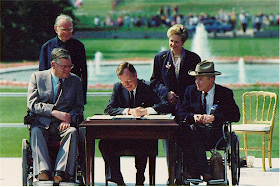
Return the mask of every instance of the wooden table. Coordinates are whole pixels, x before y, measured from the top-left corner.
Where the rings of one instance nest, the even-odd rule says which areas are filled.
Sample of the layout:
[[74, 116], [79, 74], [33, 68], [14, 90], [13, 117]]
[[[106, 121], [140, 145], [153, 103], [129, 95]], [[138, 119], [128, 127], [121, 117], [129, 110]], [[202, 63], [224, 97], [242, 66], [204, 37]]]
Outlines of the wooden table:
[[94, 185], [94, 167], [95, 145], [95, 139], [107, 139], [105, 138], [114, 139], [167, 139], [169, 143], [169, 150], [168, 154], [169, 158], [169, 182], [171, 186], [174, 180], [175, 162], [173, 155], [175, 137], [175, 132], [178, 126], [178, 125], [175, 121], [170, 119], [153, 120], [139, 120], [141, 119], [134, 120], [130, 120], [126, 119], [124, 120], [95, 120], [85, 121], [80, 124], [80, 129], [85, 132], [86, 154], [86, 181], [87, 185]]

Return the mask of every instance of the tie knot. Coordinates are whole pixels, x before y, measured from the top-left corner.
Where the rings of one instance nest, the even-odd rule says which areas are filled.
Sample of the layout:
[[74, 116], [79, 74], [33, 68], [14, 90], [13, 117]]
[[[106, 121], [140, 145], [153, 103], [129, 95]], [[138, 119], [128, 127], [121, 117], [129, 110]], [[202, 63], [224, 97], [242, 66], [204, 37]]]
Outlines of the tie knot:
[[205, 97], [209, 94], [207, 92], [204, 92], [204, 97]]
[[62, 84], [62, 79], [59, 79], [59, 83]]

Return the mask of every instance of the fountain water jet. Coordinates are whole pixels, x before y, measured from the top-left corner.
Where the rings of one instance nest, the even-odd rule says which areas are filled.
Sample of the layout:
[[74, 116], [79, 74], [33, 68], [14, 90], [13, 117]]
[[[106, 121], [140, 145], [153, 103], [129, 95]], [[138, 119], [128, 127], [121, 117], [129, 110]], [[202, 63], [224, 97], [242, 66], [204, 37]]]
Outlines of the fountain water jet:
[[88, 61], [88, 80], [92, 81], [93, 79], [94, 81], [94, 63], [91, 59], [91, 61]]
[[101, 62], [102, 58], [102, 56], [103, 56], [101, 52], [97, 51], [95, 54], [95, 56], [94, 61], [89, 61], [88, 64], [88, 79], [92, 81], [92, 80], [96, 79], [95, 75], [101, 75], [102, 73], [100, 67]]
[[208, 59], [206, 60], [210, 60], [212, 56], [211, 57], [210, 47], [208, 43], [208, 34], [206, 30], [205, 31], [205, 26], [201, 23], [199, 23], [196, 28], [196, 31], [193, 38], [191, 46], [191, 51], [192, 51], [196, 53], [201, 57], [202, 61]]
[[245, 82], [246, 84], [245, 69], [245, 63], [243, 58], [241, 57], [238, 62], [239, 76], [239, 82], [244, 84]]
[[162, 46], [161, 45], [160, 52], [167, 50], [166, 49], [166, 47]]
[[102, 59], [103, 56], [101, 52], [97, 51], [95, 54], [95, 61], [94, 59], [95, 63], [95, 74], [97, 74], [97, 75], [101, 73], [100, 68], [100, 63]]

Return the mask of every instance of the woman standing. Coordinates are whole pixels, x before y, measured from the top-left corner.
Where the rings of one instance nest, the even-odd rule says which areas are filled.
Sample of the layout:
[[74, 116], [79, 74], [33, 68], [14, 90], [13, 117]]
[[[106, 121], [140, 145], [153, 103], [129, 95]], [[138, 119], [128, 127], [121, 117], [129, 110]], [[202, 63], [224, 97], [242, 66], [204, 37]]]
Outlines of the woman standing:
[[[155, 56], [154, 61], [153, 73], [151, 79], [151, 86], [154, 87], [161, 97], [165, 99], [174, 106], [172, 111], [173, 115], [176, 115], [182, 101], [187, 86], [195, 84], [195, 78], [189, 75], [188, 72], [190, 70], [194, 70], [197, 64], [201, 62], [201, 58], [197, 54], [187, 50], [183, 48], [184, 43], [188, 38], [188, 33], [186, 27], [180, 24], [175, 24], [167, 31], [167, 35], [169, 39], [169, 44], [170, 50], [160, 52]], [[175, 181], [168, 180], [168, 184], [175, 182], [176, 185], [182, 185], [181, 166], [181, 160], [179, 152], [173, 154], [177, 155], [176, 162], [175, 177]], [[163, 143], [166, 157], [168, 150], [168, 144], [165, 140]], [[169, 159], [167, 156], [167, 164]], [[177, 146], [176, 151], [178, 151], [178, 147]]]
[[175, 24], [167, 31], [167, 35], [169, 39], [169, 44], [170, 50], [160, 52], [155, 56], [154, 61], [153, 73], [151, 79], [151, 86], [155, 88], [159, 92], [160, 96], [166, 99], [173, 105], [175, 110], [177, 111], [184, 95], [186, 87], [190, 85], [195, 84], [195, 78], [187, 74], [189, 70], [194, 70], [197, 63], [201, 62], [201, 58], [195, 53], [187, 50], [183, 48], [184, 42], [188, 39], [188, 35], [187, 28], [180, 24]]

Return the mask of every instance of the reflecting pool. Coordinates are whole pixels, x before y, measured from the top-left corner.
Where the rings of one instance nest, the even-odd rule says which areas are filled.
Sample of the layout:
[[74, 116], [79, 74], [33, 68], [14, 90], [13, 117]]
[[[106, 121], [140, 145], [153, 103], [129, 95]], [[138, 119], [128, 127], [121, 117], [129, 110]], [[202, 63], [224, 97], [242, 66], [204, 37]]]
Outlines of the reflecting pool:
[[[272, 83], [279, 83], [279, 64], [244, 64], [244, 75], [243, 80], [245, 83], [252, 84], [257, 82]], [[100, 83], [103, 84], [113, 84], [119, 81], [117, 77], [115, 72], [118, 65], [102, 65], [98, 68], [100, 72], [95, 72], [95, 67], [88, 68], [89, 78], [88, 76], [89, 81], [89, 85]], [[222, 75], [216, 77], [216, 83], [221, 84], [231, 84], [240, 83], [240, 77], [239, 73], [241, 72], [237, 63], [215, 63], [215, 67], [216, 71], [222, 72]], [[8, 80], [28, 82], [33, 71], [37, 71], [34, 69], [30, 69], [32, 70], [18, 71], [19, 72], [1, 73], [0, 76], [0, 80]], [[152, 74], [153, 64], [134, 64], [138, 74], [138, 78], [142, 79], [149, 80]]]

